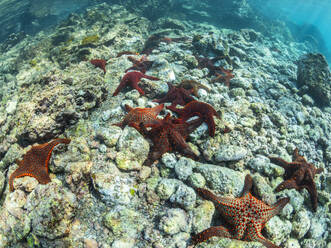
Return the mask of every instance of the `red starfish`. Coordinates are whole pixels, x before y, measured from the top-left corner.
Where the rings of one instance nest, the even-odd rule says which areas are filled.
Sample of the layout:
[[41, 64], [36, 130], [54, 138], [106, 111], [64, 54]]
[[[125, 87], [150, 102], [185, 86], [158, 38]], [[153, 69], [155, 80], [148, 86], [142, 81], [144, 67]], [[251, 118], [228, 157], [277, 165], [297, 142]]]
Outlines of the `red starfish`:
[[147, 127], [151, 126], [153, 124], [157, 124], [158, 122], [157, 115], [160, 113], [164, 106], [164, 104], [161, 104], [157, 106], [152, 108], [133, 108], [128, 105], [125, 105], [126, 110], [128, 113], [122, 122], [114, 124], [122, 128], [126, 126], [127, 125], [135, 127], [139, 132], [139, 125], [141, 122]]
[[304, 157], [299, 155], [298, 148], [295, 148], [293, 155], [293, 162], [288, 162], [280, 158], [270, 157], [270, 161], [284, 168], [285, 170], [285, 176], [284, 174], [285, 181], [280, 184], [275, 190], [277, 192], [281, 191], [285, 189], [289, 189], [293, 188], [297, 190], [307, 189], [310, 194], [313, 208], [315, 212], [317, 208], [317, 191], [316, 186], [314, 180], [315, 175], [320, 173], [324, 170], [321, 168], [317, 168], [312, 164], [308, 163]]
[[18, 160], [16, 161], [19, 166], [11, 175], [9, 179], [10, 191], [14, 190], [13, 183], [14, 179], [19, 177], [28, 176], [36, 178], [40, 184], [48, 184], [51, 180], [48, 173], [48, 164], [52, 151], [56, 145], [60, 143], [69, 144], [71, 140], [69, 139], [56, 139], [52, 141], [52, 142], [34, 146], [24, 155], [23, 160]]
[[142, 56], [140, 60], [136, 60], [134, 57], [130, 56], [128, 58], [133, 64], [133, 66], [125, 70], [125, 72], [129, 71], [130, 70], [135, 70], [143, 72], [141, 73], [146, 73], [146, 71], [150, 69], [154, 62], [155, 61], [148, 61], [146, 55]]
[[193, 90], [187, 90], [181, 87], [176, 87], [171, 84], [172, 83], [167, 82], [169, 90], [168, 91], [166, 95], [162, 98], [153, 100], [153, 102], [163, 103], [166, 102], [170, 102], [173, 104], [170, 106], [176, 107], [177, 105], [178, 104], [183, 106], [189, 102], [196, 100], [191, 96], [189, 95], [193, 93]]
[[107, 62], [107, 61], [103, 59], [92, 59], [94, 60], [90, 60], [90, 63], [96, 67], [97, 67], [103, 70], [105, 75], [106, 73], [106, 67], [105, 69]]
[[132, 71], [134, 72], [129, 72], [124, 75], [119, 85], [113, 94], [113, 96], [115, 96], [127, 85], [128, 85], [137, 90], [142, 95], [144, 95], [145, 94], [143, 90], [138, 86], [138, 84], [142, 77], [150, 80], [158, 80], [160, 79], [152, 76], [149, 76], [137, 71]]
[[258, 241], [268, 248], [280, 248], [275, 245], [262, 236], [261, 231], [270, 219], [281, 211], [284, 206], [289, 202], [289, 198], [283, 198], [277, 201], [273, 206], [269, 206], [251, 195], [250, 191], [252, 187], [252, 179], [250, 175], [246, 175], [244, 187], [242, 195], [240, 198], [236, 198], [218, 197], [211, 192], [207, 190], [200, 188], [197, 189], [197, 193], [202, 197], [213, 202], [219, 211], [231, 228], [220, 226], [211, 227], [197, 234], [192, 236], [192, 242], [194, 245], [204, 241], [214, 236], [229, 238], [248, 241]]
[[192, 101], [187, 104], [181, 109], [176, 108], [173, 106], [168, 106], [167, 108], [175, 112], [179, 115], [179, 117], [185, 121], [192, 117], [197, 115], [201, 118], [207, 123], [209, 130], [209, 135], [214, 138], [215, 132], [215, 123], [213, 118], [214, 114], [217, 118], [220, 118], [218, 114], [214, 108], [210, 105], [206, 103], [197, 101]]
[[222, 73], [215, 72], [216, 76], [215, 78], [210, 81], [214, 82], [221, 81], [225, 83], [225, 84], [229, 89], [230, 85], [230, 81], [233, 77], [234, 79], [234, 75], [232, 74], [233, 70], [228, 70], [221, 67], [220, 68], [220, 69]]
[[140, 124], [140, 128], [143, 134], [153, 141], [153, 146], [149, 153], [148, 159], [145, 162], [146, 165], [151, 165], [155, 161], [159, 159], [164, 153], [169, 152], [176, 150], [183, 154], [183, 155], [191, 158], [197, 160], [198, 156], [194, 153], [185, 140], [189, 134], [194, 131], [194, 129], [202, 123], [201, 118], [197, 119], [190, 122], [185, 122], [181, 120], [175, 120], [171, 118], [169, 112], [164, 119], [160, 120], [158, 124], [152, 125], [152, 129], [148, 131], [142, 122]]

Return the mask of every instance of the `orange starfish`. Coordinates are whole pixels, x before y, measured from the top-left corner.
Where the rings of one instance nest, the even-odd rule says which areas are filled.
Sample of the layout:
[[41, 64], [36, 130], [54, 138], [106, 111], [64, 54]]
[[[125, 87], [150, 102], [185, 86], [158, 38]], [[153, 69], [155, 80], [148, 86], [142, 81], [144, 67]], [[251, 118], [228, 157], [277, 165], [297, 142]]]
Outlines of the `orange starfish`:
[[28, 176], [36, 178], [40, 184], [48, 184], [51, 180], [48, 173], [48, 165], [51, 154], [55, 146], [61, 143], [69, 144], [71, 140], [69, 139], [56, 139], [51, 142], [35, 146], [34, 146], [24, 155], [23, 160], [17, 160], [16, 163], [20, 166], [10, 175], [9, 181], [10, 191], [14, 191], [13, 183], [14, 179], [19, 177]]
[[122, 128], [123, 128], [127, 125], [135, 127], [139, 132], [140, 128], [139, 130], [139, 125], [141, 122], [147, 127], [148, 127], [153, 124], [158, 124], [157, 115], [160, 113], [164, 106], [164, 104], [161, 104], [155, 107], [151, 108], [133, 108], [126, 104], [125, 108], [128, 113], [122, 122], [113, 124]]
[[192, 236], [192, 242], [194, 245], [198, 243], [203, 242], [212, 237], [215, 236], [248, 241], [258, 241], [268, 248], [280, 248], [262, 236], [261, 231], [270, 219], [281, 211], [285, 205], [289, 202], [290, 198], [283, 198], [277, 201], [273, 206], [269, 206], [251, 195], [250, 191], [252, 187], [252, 179], [250, 175], [246, 175], [242, 196], [238, 198], [218, 197], [208, 190], [200, 188], [196, 189], [197, 193], [202, 197], [213, 202], [217, 207], [217, 208], [226, 221], [230, 228], [227, 228], [223, 226], [217, 226], [211, 227], [197, 234]]
[[206, 103], [198, 101], [192, 101], [187, 104], [181, 109], [179, 109], [173, 106], [168, 106], [167, 109], [169, 109], [173, 111], [179, 115], [179, 117], [185, 121], [192, 117], [197, 115], [198, 116], [203, 119], [207, 123], [209, 130], [209, 135], [213, 138], [215, 134], [215, 123], [213, 119], [214, 114], [217, 118], [220, 118], [218, 114], [214, 108], [210, 105]]
[[150, 76], [146, 75], [138, 71], [133, 71], [131, 72], [127, 72], [123, 77], [119, 85], [113, 94], [113, 96], [115, 96], [127, 85], [128, 85], [137, 90], [142, 95], [144, 95], [145, 94], [143, 90], [138, 86], [138, 84], [142, 77], [150, 80], [158, 80], [160, 79], [152, 76]]

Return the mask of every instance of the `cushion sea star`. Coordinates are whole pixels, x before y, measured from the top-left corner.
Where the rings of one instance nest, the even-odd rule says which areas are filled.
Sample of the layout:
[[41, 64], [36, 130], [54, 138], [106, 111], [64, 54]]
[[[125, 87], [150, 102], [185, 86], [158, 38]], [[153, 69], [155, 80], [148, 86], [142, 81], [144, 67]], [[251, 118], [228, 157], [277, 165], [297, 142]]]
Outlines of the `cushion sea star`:
[[213, 117], [214, 115], [219, 118], [220, 118], [218, 114], [214, 108], [210, 105], [206, 103], [198, 101], [192, 101], [187, 104], [181, 109], [176, 108], [173, 106], [168, 106], [167, 108], [173, 111], [179, 115], [179, 117], [185, 121], [192, 117], [197, 115], [203, 119], [207, 123], [209, 130], [209, 135], [214, 138], [215, 132], [215, 123]]
[[148, 127], [153, 124], [157, 124], [158, 122], [157, 115], [160, 113], [164, 106], [164, 104], [161, 104], [157, 106], [152, 108], [133, 108], [128, 105], [125, 105], [125, 108], [128, 113], [122, 122], [114, 124], [122, 128], [126, 126], [127, 125], [132, 126], [138, 129], [139, 132], [139, 125], [141, 122], [147, 127]]
[[273, 206], [269, 206], [251, 195], [250, 191], [252, 187], [252, 179], [250, 175], [246, 175], [242, 196], [238, 198], [218, 197], [211, 192], [205, 189], [199, 188], [196, 189], [197, 193], [202, 197], [213, 202], [217, 207], [217, 208], [226, 221], [230, 226], [230, 228], [219, 226], [211, 227], [197, 234], [192, 236], [192, 242], [194, 245], [204, 241], [214, 236], [223, 237], [248, 241], [258, 241], [268, 248], [280, 248], [275, 245], [262, 236], [261, 231], [265, 225], [272, 217], [280, 212], [285, 205], [289, 202], [289, 198], [283, 198], [277, 201]]
[[48, 184], [51, 180], [48, 173], [48, 163], [52, 152], [55, 146], [61, 143], [69, 144], [71, 140], [69, 139], [56, 139], [51, 142], [35, 146], [34, 146], [24, 155], [23, 160], [17, 160], [17, 163], [19, 166], [11, 175], [9, 179], [10, 191], [14, 190], [13, 182], [15, 178], [26, 176], [33, 177], [37, 179], [40, 184]]
[[138, 84], [142, 77], [150, 80], [158, 80], [160, 79], [152, 76], [150, 76], [146, 75], [138, 71], [133, 71], [131, 72], [127, 72], [123, 77], [119, 85], [113, 94], [113, 96], [115, 96], [127, 85], [128, 85], [137, 90], [142, 95], [144, 95], [145, 94], [143, 90], [138, 86]]
[[155, 102], [162, 103], [166, 102], [170, 102], [173, 104], [170, 106], [176, 107], [177, 105], [178, 104], [183, 106], [189, 102], [196, 100], [191, 96], [189, 95], [194, 91], [192, 90], [187, 90], [181, 87], [177, 87], [173, 86], [170, 82], [167, 82], [169, 90], [168, 91], [166, 95], [160, 99], [156, 99], [152, 101]]
[[285, 189], [289, 189], [293, 188], [297, 190], [307, 189], [310, 194], [313, 208], [315, 212], [317, 208], [317, 192], [316, 185], [314, 181], [315, 175], [322, 172], [324, 170], [321, 168], [317, 168], [312, 164], [308, 163], [304, 157], [299, 155], [298, 149], [296, 148], [293, 154], [293, 162], [288, 162], [280, 158], [270, 157], [270, 161], [284, 168], [285, 170], [285, 176], [284, 174], [285, 181], [280, 184], [275, 190], [277, 192], [281, 191]]
[[176, 120], [171, 118], [169, 112], [164, 119], [159, 120], [159, 124], [152, 125], [152, 130], [147, 130], [143, 123], [140, 123], [140, 128], [143, 134], [147, 137], [152, 140], [153, 146], [150, 151], [148, 158], [145, 162], [145, 165], [151, 165], [155, 161], [159, 159], [164, 153], [169, 152], [176, 150], [183, 154], [183, 155], [191, 158], [197, 160], [198, 156], [194, 153], [185, 140], [189, 134], [189, 133], [193, 132], [195, 128], [201, 125], [202, 121], [200, 118], [189, 122], [185, 122], [181, 120]]

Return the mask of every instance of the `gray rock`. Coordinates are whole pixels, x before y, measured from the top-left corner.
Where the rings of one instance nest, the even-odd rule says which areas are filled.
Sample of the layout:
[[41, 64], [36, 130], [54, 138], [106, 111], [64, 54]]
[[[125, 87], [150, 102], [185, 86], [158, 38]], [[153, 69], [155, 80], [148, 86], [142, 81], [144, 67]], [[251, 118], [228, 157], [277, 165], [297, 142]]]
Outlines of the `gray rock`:
[[284, 245], [284, 248], [301, 248], [301, 247], [298, 240], [291, 238], [287, 240], [286, 241]]
[[133, 170], [140, 170], [144, 162], [147, 158], [149, 150], [149, 144], [147, 140], [143, 138], [143, 136], [135, 129], [131, 127], [125, 127], [122, 134], [118, 140], [117, 144], [117, 148], [118, 152], [116, 156], [116, 161], [118, 168], [126, 171]]
[[166, 215], [161, 218], [159, 226], [159, 229], [168, 234], [172, 235], [180, 232], [181, 231], [187, 231], [188, 229], [188, 218], [185, 211], [181, 209], [177, 208], [173, 208], [175, 209], [169, 209], [166, 214]]
[[322, 216], [315, 216], [311, 221], [311, 225], [309, 231], [309, 236], [314, 239], [318, 240], [319, 238], [320, 240], [326, 231], [327, 233], [328, 227], [327, 221], [328, 222], [327, 218], [326, 218]]
[[181, 157], [177, 163], [175, 165], [175, 172], [178, 178], [179, 179], [185, 181], [192, 173], [194, 165], [194, 161], [193, 161], [190, 159], [183, 157]]
[[197, 233], [202, 231], [210, 227], [213, 215], [215, 211], [215, 207], [213, 203], [210, 201], [203, 201], [202, 203], [195, 208], [194, 208], [193, 212], [193, 216], [192, 229], [194, 233]]
[[0, 171], [0, 191], [1, 193], [4, 186], [5, 181], [5, 177], [2, 171]]
[[243, 190], [244, 182], [245, 175], [244, 174], [225, 167], [222, 167], [210, 164], [201, 164], [195, 168], [196, 171], [201, 173], [207, 181], [207, 185], [212, 189], [217, 191], [221, 194], [230, 194], [236, 197], [238, 197]]
[[172, 240], [173, 245], [175, 245], [175, 247], [182, 248], [187, 248], [187, 242], [190, 238], [190, 234], [186, 232], [180, 232], [176, 234], [171, 237], [171, 242]]
[[237, 146], [229, 145], [221, 145], [219, 149], [215, 154], [215, 161], [218, 162], [233, 161], [237, 161], [242, 159], [246, 156], [247, 152], [247, 151], [245, 148]]
[[169, 168], [174, 168], [177, 162], [176, 157], [177, 156], [173, 153], [166, 153], [162, 156], [161, 160], [166, 167]]
[[128, 238], [124, 238], [122, 239], [116, 240], [113, 242], [111, 247], [114, 248], [133, 248], [135, 244], [135, 240], [133, 239]]
[[68, 234], [71, 223], [78, 205], [76, 198], [74, 194], [66, 190], [54, 182], [52, 182], [45, 185], [39, 185], [32, 193], [28, 195], [25, 207], [29, 213], [29, 217], [31, 220], [31, 227], [34, 234], [38, 236], [53, 239], [61, 237]]
[[265, 179], [265, 178], [259, 175], [260, 174], [256, 174], [253, 176], [254, 188], [254, 189], [257, 194], [261, 200], [269, 205], [273, 205], [276, 201], [276, 197], [274, 193], [273, 194], [273, 189], [269, 185]]
[[306, 234], [310, 228], [311, 224], [311, 220], [310, 219], [307, 211], [305, 210], [301, 210], [294, 215], [293, 224], [293, 232], [296, 236], [299, 239], [303, 238]]
[[11, 164], [15, 163], [16, 159], [19, 159], [22, 154], [23, 156], [23, 149], [16, 143], [12, 145], [11, 145], [5, 156], [2, 160], [4, 168], [6, 168]]
[[331, 102], [331, 75], [329, 67], [327, 62], [325, 58], [322, 54], [318, 54], [308, 53], [300, 58], [298, 62], [297, 81], [299, 87], [301, 91], [310, 95], [315, 100], [317, 104], [324, 106], [330, 106]]
[[112, 147], [116, 145], [123, 132], [121, 128], [113, 125], [112, 125], [108, 128], [101, 128], [97, 130], [96, 135], [97, 139], [98, 139], [105, 143], [108, 147]]
[[113, 163], [95, 162], [91, 170], [91, 176], [93, 185], [95, 189], [100, 193], [101, 199], [112, 206], [115, 205], [127, 205], [130, 203], [133, 196], [131, 192], [134, 190], [133, 180], [126, 175], [120, 172], [119, 170]]
[[270, 163], [270, 159], [269, 158], [262, 155], [257, 155], [256, 157], [248, 161], [248, 167], [262, 174], [269, 176], [281, 176], [284, 174], [284, 170], [283, 168], [272, 163]]
[[111, 208], [110, 212], [105, 215], [103, 221], [104, 225], [111, 230], [114, 237], [119, 238], [125, 238], [136, 239], [141, 232], [145, 227], [147, 223], [146, 218], [142, 214], [138, 212], [133, 209], [131, 209], [124, 207], [116, 207], [112, 209]]
[[187, 210], [190, 210], [194, 208], [196, 200], [196, 196], [195, 192], [192, 188], [185, 185], [185, 184], [182, 183], [178, 185], [174, 194], [170, 197], [170, 201], [173, 203], [179, 204], [182, 207]]
[[156, 191], [158, 195], [161, 199], [165, 200], [169, 199], [171, 195], [175, 192], [177, 186], [181, 183], [179, 180], [175, 179], [171, 179], [165, 178], [160, 181], [157, 187]]
[[303, 104], [310, 106], [313, 106], [315, 102], [314, 101], [309, 95], [305, 94], [302, 96], [302, 100]]
[[201, 173], [194, 173], [190, 175], [188, 179], [188, 183], [193, 187], [198, 188], [203, 188], [205, 186], [206, 182], [205, 178], [203, 177]]
[[283, 242], [286, 238], [288, 238], [290, 234], [292, 229], [292, 225], [290, 221], [287, 220], [283, 221], [277, 216], [272, 217], [267, 223], [265, 227], [266, 232], [267, 232], [269, 237], [272, 237], [269, 239], [276, 244], [278, 244], [278, 245]]
[[287, 190], [282, 191], [277, 194], [278, 195], [282, 197], [289, 197], [290, 199], [289, 205], [290, 204], [291, 204], [296, 212], [297, 212], [302, 208], [304, 201], [304, 197], [298, 191], [294, 189], [289, 189], [291, 190], [285, 189]]

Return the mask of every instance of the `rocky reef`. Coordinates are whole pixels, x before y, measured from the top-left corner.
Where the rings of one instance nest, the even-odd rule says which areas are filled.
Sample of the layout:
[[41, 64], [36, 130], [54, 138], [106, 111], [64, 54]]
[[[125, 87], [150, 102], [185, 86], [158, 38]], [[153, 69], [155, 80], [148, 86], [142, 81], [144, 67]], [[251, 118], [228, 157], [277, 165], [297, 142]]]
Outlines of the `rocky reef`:
[[[238, 25], [236, 29], [220, 27], [215, 23], [197, 22], [194, 18], [184, 21], [175, 15], [153, 19], [144, 17], [142, 8], [134, 11], [124, 5], [103, 3], [87, 9], [84, 13], [72, 14], [53, 29], [25, 37], [2, 52], [0, 60], [0, 247], [75, 247], [126, 248], [161, 247], [180, 248], [189, 247], [191, 235], [223, 222], [213, 203], [202, 198], [196, 192], [195, 188], [206, 188], [218, 195], [237, 198], [243, 190], [245, 175], [251, 174], [254, 185], [252, 193], [268, 205], [276, 203], [279, 198], [289, 197], [290, 201], [281, 212], [267, 223], [263, 235], [276, 245], [287, 248], [319, 248], [331, 246], [331, 176], [330, 172], [331, 144], [330, 71], [322, 54], [313, 54], [309, 45], [288, 40], [290, 32], [283, 24], [276, 23], [269, 29], [284, 30], [270, 37], [262, 28], [256, 30]], [[167, 81], [177, 85], [183, 80], [195, 80], [205, 87], [198, 89], [195, 99], [212, 105], [222, 118], [215, 118], [216, 129], [214, 137], [208, 136], [208, 127], [205, 122], [189, 135], [187, 144], [200, 158], [196, 161], [174, 152], [165, 153], [159, 160], [150, 166], [144, 164], [152, 145], [141, 133], [131, 126], [121, 128], [112, 124], [120, 122], [126, 114], [125, 105], [147, 109], [159, 105], [152, 100], [163, 97], [168, 90]], [[71, 138], [71, 144], [56, 147], [49, 162], [50, 184], [41, 184], [33, 177], [22, 177], [15, 179], [13, 192], [9, 191], [8, 181], [11, 174], [17, 167], [15, 160], [20, 159], [34, 144], [47, 142], [58, 137]], [[305, 190], [286, 189], [276, 194], [275, 189], [284, 180], [285, 170], [271, 161], [270, 156], [290, 161], [295, 148], [311, 163], [324, 170], [314, 178], [318, 195], [317, 210], [313, 210], [309, 192]], [[143, 61], [141, 52], [147, 51], [146, 42], [156, 41], [149, 43], [148, 60], [153, 62], [146, 74], [161, 79], [157, 82], [142, 78], [140, 84], [146, 94], [141, 96], [137, 90], [127, 87], [116, 96], [112, 96], [127, 69], [133, 65], [128, 56]], [[214, 65], [231, 70], [234, 76], [227, 87], [224, 82], [215, 80], [208, 68], [201, 68], [198, 60], [202, 58], [216, 59]], [[259, 243], [215, 237], [195, 247], [264, 247]], [[252, 15], [244, 1], [232, 1], [236, 10], [231, 12], [247, 21]], [[93, 59], [106, 60], [106, 73], [89, 62]], [[182, 7], [198, 19], [204, 13], [188, 10], [190, 5], [183, 1]], [[158, 117], [165, 117], [171, 110], [164, 108]]]

